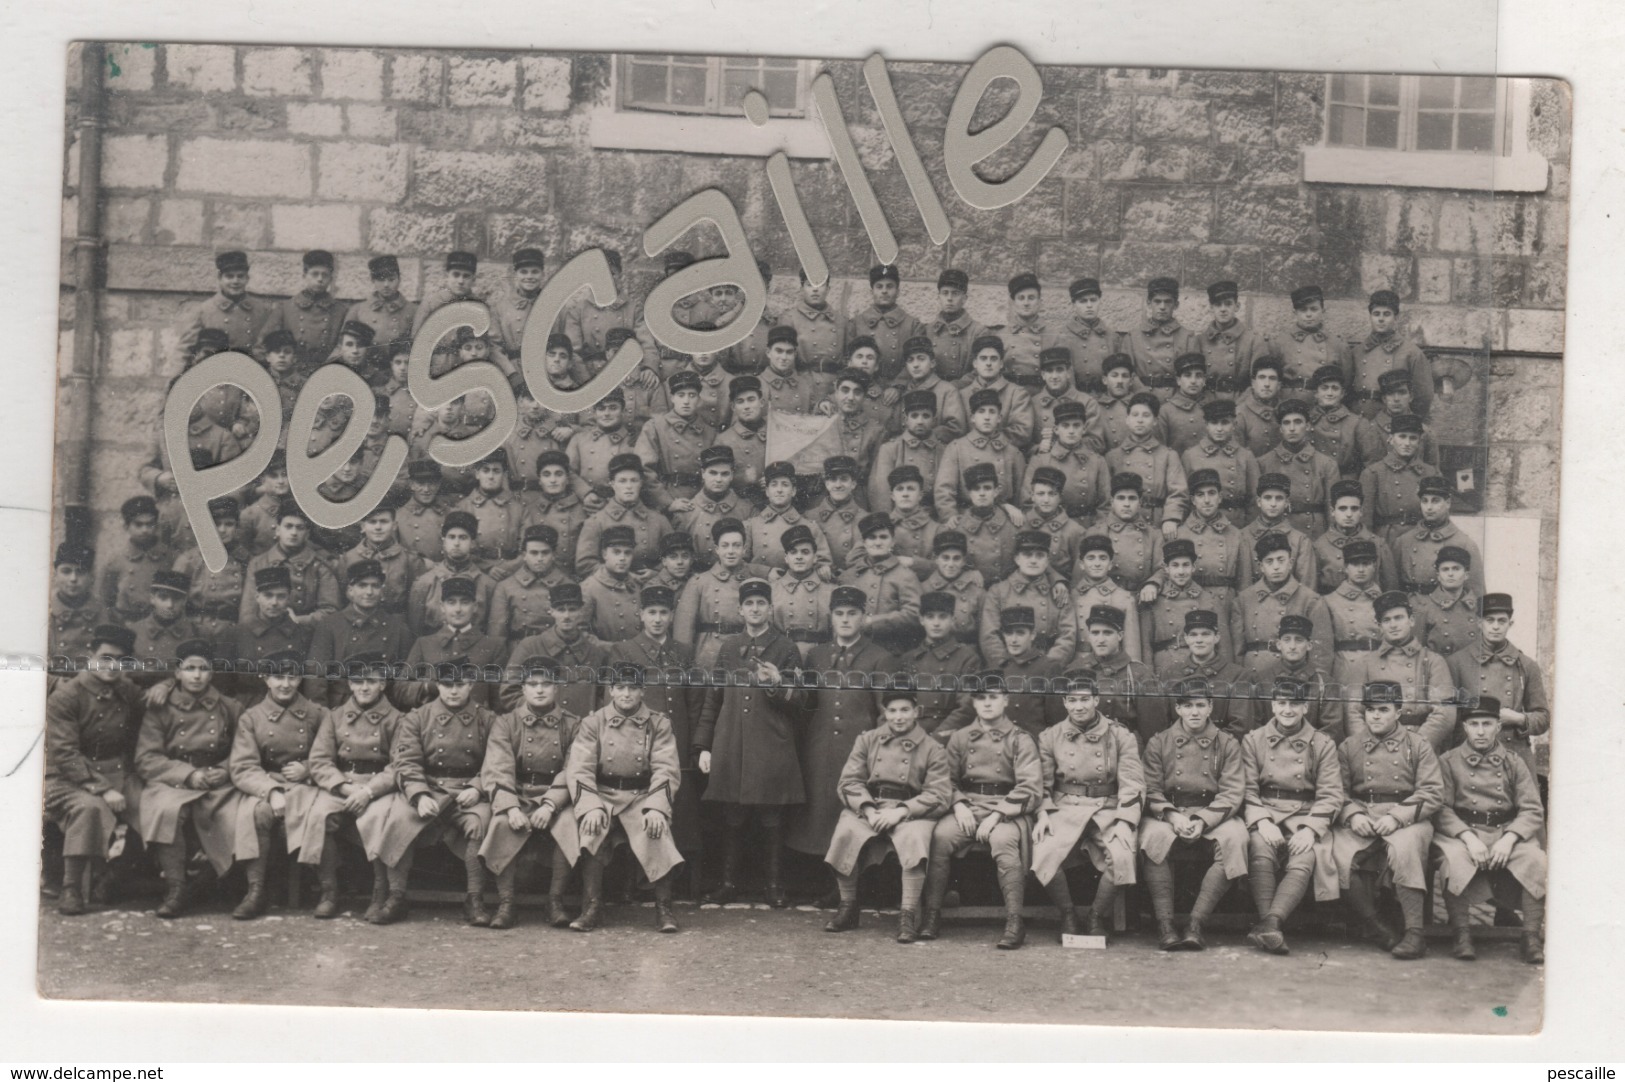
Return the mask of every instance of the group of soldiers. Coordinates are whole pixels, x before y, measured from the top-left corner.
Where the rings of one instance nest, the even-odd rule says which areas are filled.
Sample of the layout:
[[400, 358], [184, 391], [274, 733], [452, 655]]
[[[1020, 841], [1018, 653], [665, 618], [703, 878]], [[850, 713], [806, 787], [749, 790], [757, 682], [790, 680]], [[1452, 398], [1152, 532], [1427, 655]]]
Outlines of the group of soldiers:
[[[1421, 956], [1422, 877], [1436, 852], [1460, 957], [1472, 955], [1467, 908], [1489, 890], [1523, 917], [1525, 958], [1540, 960], [1544, 807], [1530, 744], [1551, 722], [1538, 666], [1510, 642], [1511, 596], [1485, 592], [1482, 554], [1455, 522], [1426, 414], [1452, 384], [1396, 326], [1398, 297], [1372, 294], [1370, 336], [1353, 344], [1326, 333], [1319, 288], [1294, 290], [1295, 328], [1274, 340], [1244, 324], [1234, 282], [1209, 286], [1210, 322], [1194, 331], [1178, 323], [1178, 283], [1153, 279], [1141, 323], [1116, 331], [1101, 322], [1099, 282], [1074, 280], [1066, 320], [1043, 312], [1036, 275], [1011, 279], [1009, 322], [986, 329], [966, 315], [967, 275], [943, 271], [936, 316], [922, 321], [897, 305], [898, 269], [873, 268], [870, 306], [848, 317], [804, 280], [796, 303], [722, 354], [678, 355], [654, 340], [625, 289], [609, 307], [578, 299], [547, 339], [545, 371], [560, 388], [584, 385], [630, 339], [644, 352], [639, 370], [582, 415], [559, 415], [528, 394], [517, 353], [546, 260], [527, 247], [495, 295], [476, 294], [476, 256], [450, 253], [443, 286], [413, 305], [390, 255], [370, 259], [374, 296], [346, 307], [331, 297], [332, 255], [307, 252], [301, 292], [278, 302], [249, 293], [246, 254], [219, 255], [220, 291], [189, 310], [181, 338], [187, 366], [228, 348], [262, 359], [290, 409], [314, 368], [343, 362], [375, 386], [375, 420], [357, 452], [321, 489], [333, 501], [359, 493], [394, 433], [412, 447], [402, 482], [352, 529], [318, 530], [291, 495], [282, 452], [253, 486], [208, 508], [231, 559], [217, 572], [203, 565], [160, 444], [123, 510], [124, 544], [101, 558], [74, 536], [57, 548], [52, 611], [46, 813], [64, 833], [64, 914], [105, 891], [107, 858], [135, 834], [155, 853], [167, 885], [160, 916], [185, 911], [192, 849], [219, 875], [242, 861], [249, 888], [235, 916], [264, 911], [266, 856], [275, 845], [319, 872], [318, 917], [336, 916], [340, 851], [358, 845], [375, 874], [368, 920], [399, 920], [415, 851], [443, 840], [465, 864], [467, 919], [506, 928], [515, 921], [515, 860], [527, 843], [549, 848], [548, 922], [590, 931], [602, 918], [604, 866], [615, 847], [629, 846], [671, 932], [673, 871], [720, 835], [719, 903], [739, 897], [753, 827], [769, 904], [786, 906], [785, 852], [824, 858], [835, 874], [833, 932], [856, 926], [858, 875], [892, 851], [902, 868], [901, 941], [936, 937], [951, 858], [972, 848], [991, 850], [1008, 916], [1000, 947], [1021, 946], [1024, 879], [1033, 871], [1076, 932], [1066, 870], [1087, 854], [1100, 879], [1083, 923], [1101, 934], [1117, 888], [1144, 870], [1164, 950], [1202, 947], [1202, 923], [1236, 877], [1251, 881], [1261, 949], [1285, 951], [1281, 924], [1305, 894], [1346, 898], [1368, 934], [1401, 957]], [[433, 370], [490, 360], [512, 376], [521, 416], [508, 444], [469, 468], [445, 468], [427, 454], [433, 438], [478, 433], [496, 413], [483, 391], [425, 411], [405, 387], [411, 335], [443, 303], [484, 299], [493, 329], [439, 342]], [[188, 434], [195, 467], [230, 460], [258, 431], [252, 399], [225, 385], [200, 400]], [[773, 458], [766, 423], [773, 412], [830, 417], [821, 470]], [[680, 301], [673, 314], [702, 331], [734, 319], [739, 296], [724, 287]], [[1207, 862], [1187, 930], [1174, 927], [1173, 859]], [[351, 402], [322, 402], [309, 450], [325, 449], [346, 432]], [[1403, 935], [1383, 924], [1374, 897], [1393, 884], [1406, 919]], [[584, 905], [572, 922], [562, 892], [578, 867]], [[485, 909], [486, 876], [497, 878], [498, 911]]]

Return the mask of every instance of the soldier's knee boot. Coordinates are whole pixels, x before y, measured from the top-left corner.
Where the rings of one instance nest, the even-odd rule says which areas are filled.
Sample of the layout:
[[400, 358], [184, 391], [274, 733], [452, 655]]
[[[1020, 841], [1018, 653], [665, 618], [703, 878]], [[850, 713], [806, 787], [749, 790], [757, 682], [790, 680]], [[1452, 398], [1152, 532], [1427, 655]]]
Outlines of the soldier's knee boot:
[[1545, 905], [1544, 897], [1536, 898], [1525, 888], [1522, 895], [1523, 931], [1521, 949], [1522, 960], [1528, 964], [1539, 965], [1544, 963], [1544, 927]]
[[63, 860], [63, 883], [57, 906], [59, 914], [65, 916], [73, 916], [82, 915], [86, 910], [83, 883], [90, 858], [83, 856], [66, 856]]
[[742, 859], [746, 824], [729, 822], [725, 828], [724, 861], [722, 881], [707, 897], [705, 901], [716, 904], [727, 904], [736, 900], [738, 896], [738, 880]]
[[679, 929], [672, 907], [672, 880], [673, 872], [669, 872], [654, 883], [655, 905], [657, 930], [661, 933], [676, 933]]
[[579, 932], [589, 932], [599, 927], [602, 917], [602, 898], [603, 862], [597, 856], [583, 852], [580, 862], [583, 904], [581, 913], [568, 927]]
[[1093, 936], [1108, 937], [1111, 930], [1110, 916], [1113, 910], [1116, 894], [1117, 884], [1111, 877], [1111, 873], [1107, 871], [1102, 873], [1097, 885], [1096, 893], [1088, 912], [1087, 921], [1087, 933]]
[[1423, 957], [1426, 952], [1426, 943], [1422, 929], [1423, 925], [1424, 891], [1419, 888], [1395, 886], [1404, 916], [1405, 930], [1398, 943], [1391, 948], [1391, 953], [1396, 959], [1413, 960]]
[[517, 863], [511, 863], [497, 874], [498, 906], [489, 923], [489, 927], [500, 930], [510, 929], [516, 922], [516, 893]]
[[1445, 899], [1448, 916], [1453, 935], [1452, 956], [1458, 960], [1471, 961], [1477, 959], [1470, 929], [1471, 914], [1469, 905], [1463, 896], [1450, 893], [1446, 890]]
[[484, 866], [477, 852], [477, 846], [470, 840], [464, 855], [466, 889], [464, 907], [465, 920], [472, 926], [481, 927], [489, 926], [492, 918], [484, 903]]
[[922, 918], [917, 931], [917, 938], [928, 941], [937, 939], [940, 933], [941, 910], [946, 892], [951, 860], [948, 850], [933, 845], [927, 864], [927, 872], [922, 893]]
[[1075, 907], [1072, 900], [1065, 869], [1058, 869], [1054, 877], [1046, 886], [1046, 890], [1059, 915], [1060, 921], [1058, 934], [1063, 937], [1067, 935], [1075, 935], [1079, 933]]
[[373, 883], [370, 903], [364, 914], [364, 919], [370, 923], [378, 923], [377, 919], [389, 893], [387, 868], [381, 860], [375, 860], [371, 862], [373, 873]]
[[338, 891], [339, 887], [339, 855], [337, 838], [330, 835], [324, 841], [324, 846], [318, 869], [320, 889], [320, 897], [313, 911], [313, 917], [317, 919], [331, 919], [337, 916], [339, 911]]
[[[232, 918], [236, 920], [252, 920], [263, 914], [267, 906], [267, 895], [265, 885], [267, 859], [264, 855], [245, 861], [245, 872], [247, 880], [247, 890], [242, 900], [232, 913]], [[266, 848], [262, 843], [262, 854]]]
[[1254, 898], [1256, 912], [1260, 920], [1269, 914], [1275, 897], [1277, 878], [1277, 866], [1273, 857], [1260, 854], [1256, 852], [1249, 858], [1249, 885]]
[[1357, 870], [1351, 875], [1349, 888], [1346, 895], [1349, 905], [1366, 937], [1375, 941], [1383, 950], [1391, 950], [1398, 944], [1399, 936], [1381, 920], [1377, 912], [1373, 886], [1374, 874]]
[[788, 898], [782, 883], [782, 864], [784, 852], [782, 820], [776, 818], [767, 826], [768, 844], [766, 867], [767, 882], [765, 890], [765, 899], [771, 908], [780, 909], [788, 908]]
[[550, 864], [551, 871], [546, 906], [546, 918], [549, 925], [556, 928], [562, 928], [568, 926], [570, 919], [564, 907], [563, 895], [571, 870], [568, 859], [561, 847], [554, 844]]
[[165, 894], [155, 914], [162, 919], [174, 919], [184, 913], [186, 898], [186, 850], [184, 840], [156, 845], [158, 860], [165, 885]]
[[995, 945], [1000, 950], [1016, 950], [1023, 945], [1025, 938], [1025, 928], [1022, 910], [1024, 901], [1026, 868], [1020, 861], [1006, 861], [998, 870], [998, 878], [1006, 916], [1006, 921], [1003, 933]]

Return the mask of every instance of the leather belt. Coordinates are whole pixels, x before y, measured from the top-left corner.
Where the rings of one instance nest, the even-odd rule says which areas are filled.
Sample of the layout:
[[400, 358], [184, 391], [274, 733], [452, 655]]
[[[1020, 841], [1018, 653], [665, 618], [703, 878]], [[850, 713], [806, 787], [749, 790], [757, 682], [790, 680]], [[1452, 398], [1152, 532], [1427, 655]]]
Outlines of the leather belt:
[[84, 758], [91, 761], [102, 761], [121, 760], [130, 753], [130, 748], [126, 746], [115, 746], [105, 747], [100, 745], [82, 746], [80, 751]]
[[597, 783], [600, 788], [626, 792], [642, 792], [648, 790], [652, 779], [652, 772], [644, 772], [636, 775], [624, 776], [601, 773], [597, 773]]
[[1282, 388], [1297, 389], [1303, 389], [1306, 385], [1306, 379], [1302, 377], [1291, 377], [1283, 376], [1280, 380], [1280, 385]]
[[1198, 574], [1193, 577], [1198, 585], [1207, 589], [1234, 589], [1234, 580], [1219, 576]]
[[1239, 393], [1249, 385], [1248, 381], [1242, 380], [1238, 377], [1224, 376], [1215, 376], [1210, 381], [1210, 388], [1219, 393]]
[[1146, 387], [1156, 389], [1171, 389], [1177, 387], [1177, 377], [1171, 376], [1158, 376], [1142, 377], [1141, 381]]
[[388, 767], [388, 761], [382, 760], [356, 761], [341, 757], [337, 757], [334, 762], [340, 771], [347, 774], [362, 775], [376, 775]]
[[1419, 595], [1429, 593], [1436, 584], [1436, 581], [1424, 583], [1413, 580], [1401, 580], [1400, 589], [1407, 594]]
[[1502, 826], [1513, 821], [1517, 816], [1516, 808], [1500, 811], [1479, 811], [1475, 809], [1454, 808], [1455, 813], [1465, 822], [1472, 826], [1485, 827], [1495, 827]]
[[175, 752], [170, 754], [171, 758], [184, 762], [196, 769], [205, 769], [225, 765], [230, 753], [218, 751], [195, 751], [193, 752]]
[[661, 483], [670, 486], [693, 487], [699, 487], [701, 483], [701, 475], [697, 473], [685, 473], [672, 473], [658, 475]]
[[1345, 400], [1348, 402], [1362, 402], [1372, 400], [1378, 396], [1379, 392], [1368, 389], [1356, 389], [1345, 392]]
[[557, 771], [519, 771], [516, 776], [516, 780], [520, 785], [533, 786], [551, 786], [554, 782], [557, 775]]
[[1368, 637], [1340, 639], [1334, 640], [1334, 651], [1369, 651], [1377, 649], [1381, 644], [1380, 639]]
[[1087, 783], [1063, 781], [1056, 781], [1053, 788], [1055, 793], [1072, 796], [1079, 796], [1089, 798], [1101, 798], [1115, 796], [1118, 792], [1118, 786], [1117, 782]]
[[1241, 653], [1245, 654], [1254, 652], [1267, 651], [1272, 649], [1272, 645], [1269, 641], [1263, 640], [1248, 640], [1243, 643]]
[[918, 795], [916, 790], [909, 786], [895, 783], [883, 782], [869, 782], [866, 787], [872, 797], [879, 800], [907, 801]]
[[1179, 808], [1208, 806], [1218, 794], [1216, 790], [1171, 789], [1164, 792], [1165, 799], [1171, 804]]
[[1409, 798], [1412, 794], [1408, 792], [1373, 790], [1364, 795], [1364, 801], [1371, 804], [1384, 803], [1400, 803]]
[[1165, 638], [1167, 639], [1153, 640], [1151, 646], [1152, 653], [1160, 653], [1178, 646], [1178, 640], [1175, 638]]
[[812, 644], [820, 644], [832, 642], [831, 633], [827, 630], [817, 630], [797, 628], [787, 630], [786, 634], [793, 642]]
[[1029, 373], [1005, 371], [1003, 374], [1005, 379], [1011, 383], [1026, 388], [1034, 388], [1043, 386], [1042, 376], [1037, 373]]
[[1315, 796], [1315, 789], [1290, 789], [1269, 785], [1259, 785], [1260, 796], [1265, 799], [1290, 800], [1305, 802], [1312, 802]]
[[1220, 507], [1226, 510], [1241, 510], [1246, 509], [1249, 505], [1242, 498], [1225, 496], [1221, 498]]
[[1420, 511], [1408, 511], [1398, 514], [1387, 515], [1380, 513], [1374, 513], [1374, 524], [1378, 527], [1384, 527], [1397, 525], [1408, 526], [1415, 525], [1420, 522]]
[[957, 787], [961, 792], [974, 795], [991, 796], [1003, 796], [1009, 794], [1015, 787], [1014, 782], [981, 782], [965, 780], [961, 780]]
[[436, 786], [448, 791], [473, 786], [477, 780], [477, 775], [428, 775], [426, 780]]
[[714, 622], [698, 621], [695, 628], [699, 633], [732, 634], [738, 634], [744, 631], [746, 626], [741, 622]]

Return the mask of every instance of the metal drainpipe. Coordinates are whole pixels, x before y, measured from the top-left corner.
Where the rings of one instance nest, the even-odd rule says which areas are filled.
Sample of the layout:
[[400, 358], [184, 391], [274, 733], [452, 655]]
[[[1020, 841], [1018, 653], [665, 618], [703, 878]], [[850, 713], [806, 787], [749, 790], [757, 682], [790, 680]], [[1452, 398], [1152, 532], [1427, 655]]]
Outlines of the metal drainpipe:
[[[64, 508], [64, 537], [88, 529], [91, 443], [91, 398], [99, 339], [97, 321], [102, 272], [101, 199], [100, 166], [104, 101], [103, 71], [105, 64], [104, 45], [87, 41], [81, 45], [79, 109], [76, 126], [79, 149], [79, 176], [76, 231], [74, 238], [74, 302], [72, 363], [62, 382], [59, 441], [61, 460], [58, 477]], [[89, 543], [88, 534], [76, 539]]]

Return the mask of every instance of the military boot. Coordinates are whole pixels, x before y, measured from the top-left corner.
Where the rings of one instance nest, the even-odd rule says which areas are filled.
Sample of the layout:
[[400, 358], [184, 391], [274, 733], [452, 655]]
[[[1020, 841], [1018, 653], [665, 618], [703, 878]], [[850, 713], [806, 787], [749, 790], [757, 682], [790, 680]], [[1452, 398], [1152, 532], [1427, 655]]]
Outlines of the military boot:
[[511, 863], [497, 876], [498, 906], [488, 925], [490, 928], [501, 930], [512, 928], [516, 922], [516, 889], [517, 865]]
[[995, 945], [999, 950], [1015, 950], [1020, 948], [1025, 940], [1025, 926], [1022, 911], [1024, 899], [1026, 868], [1013, 862], [1009, 867], [999, 869], [998, 877], [1006, 915], [1006, 924], [1002, 935]]
[[1382, 949], [1391, 951], [1401, 939], [1378, 915], [1373, 895], [1371, 880], [1365, 872], [1355, 872], [1350, 879], [1350, 885], [1346, 897], [1350, 908], [1354, 913], [1365, 938], [1376, 942]]
[[57, 906], [58, 913], [63, 916], [77, 916], [86, 913], [86, 907], [83, 885], [89, 858], [82, 856], [68, 856], [63, 858], [63, 883]]
[[724, 864], [722, 881], [705, 897], [707, 903], [723, 905], [736, 901], [739, 895], [738, 882], [740, 867], [742, 862], [745, 827], [729, 825], [726, 829], [726, 835], [724, 845]]
[[1260, 949], [1273, 954], [1284, 955], [1290, 952], [1282, 931], [1282, 923], [1279, 917], [1272, 914], [1264, 917], [1248, 934], [1248, 941]]
[[155, 913], [158, 917], [164, 919], [175, 919], [184, 913], [186, 905], [186, 854], [184, 841], [156, 845], [159, 865], [165, 884], [165, 894]]
[[370, 902], [364, 914], [364, 919], [369, 923], [379, 923], [378, 917], [389, 894], [387, 872], [383, 862], [375, 860], [372, 864], [373, 874], [373, 884]]
[[484, 868], [474, 845], [470, 843], [466, 848], [464, 856], [466, 889], [463, 911], [466, 922], [474, 927], [488, 927], [491, 922], [491, 916], [485, 905], [484, 896]]
[[918, 936], [919, 911], [905, 908], [900, 910], [898, 930], [896, 940], [899, 944], [907, 944], [915, 942]]
[[326, 838], [318, 869], [318, 876], [320, 887], [320, 897], [313, 911], [313, 918], [324, 920], [331, 919], [337, 916], [339, 911], [339, 856], [336, 837]]
[[1534, 899], [1526, 889], [1523, 893], [1523, 931], [1521, 947], [1521, 958], [1528, 965], [1543, 965], [1545, 960], [1544, 953], [1544, 930], [1545, 898]]
[[581, 859], [583, 905], [579, 916], [568, 925], [571, 929], [580, 932], [590, 932], [599, 927], [602, 919], [603, 862], [594, 856], [585, 853]]
[[672, 906], [672, 893], [671, 872], [654, 883], [656, 925], [659, 932], [666, 934], [677, 933], [679, 929]]
[[1446, 908], [1453, 937], [1451, 954], [1454, 958], [1464, 961], [1476, 961], [1476, 953], [1470, 929], [1470, 908], [1465, 898], [1445, 891]]
[[833, 917], [826, 923], [824, 930], [830, 933], [838, 933], [856, 929], [860, 926], [860, 913], [858, 901], [855, 897], [850, 900], [841, 899]]
[[266, 858], [262, 856], [245, 861], [245, 866], [248, 888], [243, 898], [231, 915], [234, 920], [247, 920], [254, 919], [262, 915], [267, 907], [268, 901], [265, 884], [266, 876]]

